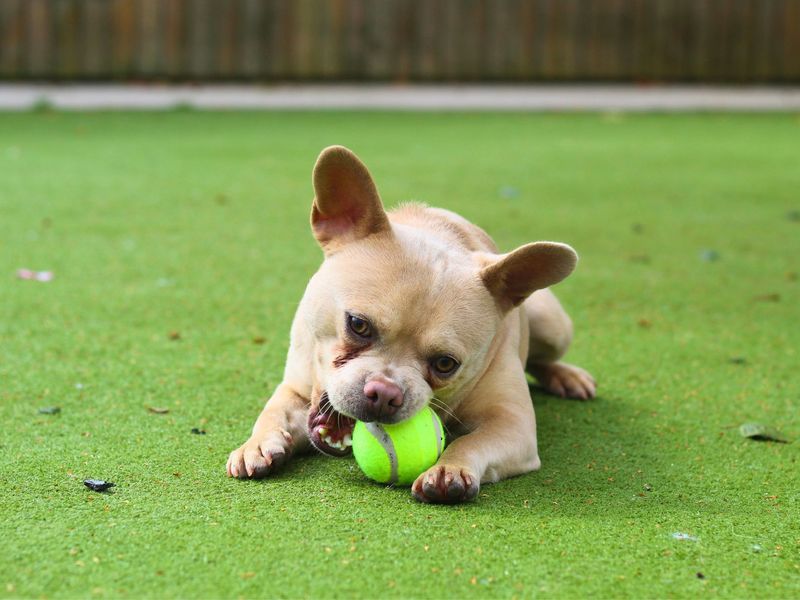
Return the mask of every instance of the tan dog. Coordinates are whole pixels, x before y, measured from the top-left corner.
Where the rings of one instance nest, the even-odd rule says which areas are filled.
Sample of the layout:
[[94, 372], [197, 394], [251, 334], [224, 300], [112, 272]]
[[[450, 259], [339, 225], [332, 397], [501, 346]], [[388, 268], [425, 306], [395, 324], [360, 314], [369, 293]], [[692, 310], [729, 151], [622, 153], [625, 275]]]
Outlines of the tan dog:
[[228, 476], [257, 478], [267, 476], [293, 453], [312, 445], [330, 455], [347, 454], [354, 419], [392, 423], [404, 420], [429, 404], [438, 412], [449, 432], [456, 435], [436, 464], [418, 478], [411, 488], [415, 498], [427, 502], [458, 502], [475, 498], [481, 482], [493, 482], [539, 468], [535, 417], [525, 373], [526, 367], [547, 390], [559, 395], [586, 399], [595, 395], [595, 382], [586, 371], [559, 361], [572, 339], [572, 324], [548, 287], [570, 275], [578, 258], [570, 246], [549, 242], [530, 243], [508, 254], [499, 254], [487, 233], [452, 212], [410, 203], [386, 214], [368, 169], [344, 147], [329, 147], [321, 153], [312, 175], [316, 195], [311, 216], [312, 230], [326, 257], [309, 284], [294, 319], [284, 378], [257, 419], [251, 437], [228, 457]]

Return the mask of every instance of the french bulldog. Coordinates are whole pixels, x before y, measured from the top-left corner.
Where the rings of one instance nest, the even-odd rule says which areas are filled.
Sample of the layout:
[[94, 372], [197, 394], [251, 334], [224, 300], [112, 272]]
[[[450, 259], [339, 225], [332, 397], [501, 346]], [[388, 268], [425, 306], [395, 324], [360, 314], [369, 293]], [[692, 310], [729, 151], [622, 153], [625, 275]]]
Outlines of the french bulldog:
[[309, 283], [294, 318], [284, 376], [255, 423], [250, 439], [230, 454], [226, 466], [228, 477], [261, 478], [273, 473], [293, 454], [312, 446], [329, 456], [347, 455], [355, 420], [393, 424], [409, 418], [427, 405], [437, 411], [451, 439], [437, 463], [416, 479], [411, 494], [421, 502], [456, 503], [475, 499], [481, 483], [491, 483], [540, 468], [534, 411], [525, 370], [547, 391], [560, 396], [585, 399], [595, 396], [595, 380], [585, 370], [561, 361], [573, 337], [572, 322], [548, 287], [560, 282], [574, 270], [578, 258], [571, 246], [553, 242], [533, 242], [502, 255], [485, 231], [453, 212], [411, 202], [386, 213], [368, 168], [348, 149], [335, 145], [322, 151], [313, 170], [312, 233], [324, 252], [324, 261]]

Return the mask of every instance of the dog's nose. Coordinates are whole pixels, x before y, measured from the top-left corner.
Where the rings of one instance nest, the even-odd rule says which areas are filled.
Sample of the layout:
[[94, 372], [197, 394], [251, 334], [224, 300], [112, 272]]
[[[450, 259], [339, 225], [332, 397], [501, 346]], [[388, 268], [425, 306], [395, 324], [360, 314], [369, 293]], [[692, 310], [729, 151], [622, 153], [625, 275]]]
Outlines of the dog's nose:
[[403, 405], [403, 392], [399, 386], [392, 382], [384, 379], [375, 379], [367, 382], [363, 391], [367, 401], [366, 406], [368, 414], [376, 420], [392, 415]]

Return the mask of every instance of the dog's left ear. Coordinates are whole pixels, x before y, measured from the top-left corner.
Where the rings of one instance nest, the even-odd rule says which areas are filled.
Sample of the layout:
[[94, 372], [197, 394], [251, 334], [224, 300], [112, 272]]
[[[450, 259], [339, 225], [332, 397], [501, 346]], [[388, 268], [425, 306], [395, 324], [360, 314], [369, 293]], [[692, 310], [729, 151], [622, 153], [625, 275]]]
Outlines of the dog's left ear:
[[500, 257], [481, 270], [480, 275], [483, 282], [504, 312], [518, 306], [533, 292], [553, 285], [564, 279], [574, 270], [578, 258], [576, 253], [569, 245], [553, 242], [536, 242], [528, 244]]
[[352, 151], [342, 146], [332, 146], [323, 150], [317, 160], [313, 173], [313, 182], [315, 193], [311, 216], [311, 222], [313, 233], [326, 254], [332, 253], [347, 243], [361, 239], [372, 234], [390, 230], [390, 225], [382, 204], [376, 187], [367, 168]]

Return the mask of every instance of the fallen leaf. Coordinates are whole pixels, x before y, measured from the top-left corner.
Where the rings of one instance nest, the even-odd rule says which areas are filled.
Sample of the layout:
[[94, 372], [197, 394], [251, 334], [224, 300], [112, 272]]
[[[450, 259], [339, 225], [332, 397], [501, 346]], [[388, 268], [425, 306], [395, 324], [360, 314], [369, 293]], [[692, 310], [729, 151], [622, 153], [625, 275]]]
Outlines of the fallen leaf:
[[168, 334], [168, 338], [173, 341], [182, 339], [181, 338], [181, 333], [177, 331], [173, 331]]
[[24, 269], [18, 269], [16, 274], [18, 279], [27, 280], [33, 280], [41, 282], [49, 282], [53, 280], [55, 274], [51, 271], [36, 271], [22, 268]]
[[789, 441], [778, 431], [773, 428], [757, 423], [745, 423], [740, 426], [739, 429], [741, 436], [757, 441], [773, 441], [781, 443], [788, 443]]
[[252, 343], [258, 345], [264, 344], [266, 342], [266, 338], [264, 337], [259, 336], [252, 338]]
[[642, 328], [649, 328], [652, 326], [652, 322], [648, 319], [644, 318], [642, 318], [638, 320], [637, 324]]

